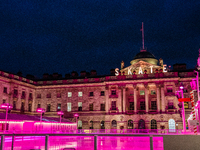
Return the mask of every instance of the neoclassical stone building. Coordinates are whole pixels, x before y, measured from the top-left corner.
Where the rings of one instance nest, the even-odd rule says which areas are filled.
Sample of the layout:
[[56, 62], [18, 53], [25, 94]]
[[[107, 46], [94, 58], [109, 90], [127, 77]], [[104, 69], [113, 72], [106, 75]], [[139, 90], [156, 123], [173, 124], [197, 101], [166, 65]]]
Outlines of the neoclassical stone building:
[[[158, 60], [150, 53], [145, 50], [141, 50], [133, 59], [130, 66], [124, 68], [124, 62], [121, 63], [121, 69], [115, 69], [114, 74], [107, 76], [97, 76], [95, 71], [91, 71], [90, 75], [83, 71], [79, 77], [74, 71], [71, 76], [61, 77], [57, 74], [53, 74], [51, 77], [46, 74], [43, 79], [39, 80], [26, 78], [1, 71], [0, 74], [0, 97], [1, 103], [9, 103], [13, 105], [13, 109], [10, 113], [23, 113], [31, 115], [37, 115], [36, 109], [39, 107], [47, 109], [46, 110], [45, 116], [59, 117], [56, 112], [62, 110], [64, 113], [64, 117], [76, 121], [72, 114], [79, 113], [78, 124], [78, 128], [87, 129], [160, 129], [177, 128], [182, 130], [182, 118], [180, 114], [176, 92], [179, 88], [181, 82], [184, 86], [184, 97], [189, 97], [189, 93], [191, 89], [190, 83], [196, 76], [192, 70], [187, 70], [184, 64], [180, 65], [176, 64], [173, 70], [167, 68], [162, 59]], [[188, 101], [185, 105], [186, 120], [191, 112], [191, 105]]]

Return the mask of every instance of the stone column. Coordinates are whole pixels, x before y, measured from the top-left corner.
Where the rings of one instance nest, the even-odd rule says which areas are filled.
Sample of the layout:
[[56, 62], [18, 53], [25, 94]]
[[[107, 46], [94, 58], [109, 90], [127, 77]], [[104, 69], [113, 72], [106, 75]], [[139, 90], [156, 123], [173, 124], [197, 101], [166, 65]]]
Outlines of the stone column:
[[158, 84], [156, 85], [157, 89], [157, 93], [156, 91], [157, 95], [157, 110], [159, 114], [160, 110], [160, 85]]
[[107, 86], [105, 89], [105, 99], [106, 109], [106, 113], [109, 113], [109, 108], [110, 110], [109, 105], [109, 88]]
[[161, 103], [162, 107], [160, 108], [162, 108], [162, 112], [165, 112], [165, 99], [164, 86], [161, 86]]
[[118, 88], [118, 99], [116, 103], [118, 104], [116, 104], [120, 113], [121, 111], [122, 113], [122, 90], [119, 86]]
[[123, 87], [123, 113], [126, 113], [126, 89], [127, 88]]
[[137, 113], [137, 85], [134, 85], [134, 112]]
[[144, 85], [145, 87], [145, 101], [146, 113], [148, 113], [149, 109], [149, 96], [148, 89], [148, 85]]

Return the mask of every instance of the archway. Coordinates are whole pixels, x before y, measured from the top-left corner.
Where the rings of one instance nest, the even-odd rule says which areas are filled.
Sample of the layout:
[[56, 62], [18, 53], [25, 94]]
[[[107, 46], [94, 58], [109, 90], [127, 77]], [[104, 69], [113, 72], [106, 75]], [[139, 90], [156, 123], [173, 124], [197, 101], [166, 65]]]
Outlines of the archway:
[[142, 119], [140, 119], [138, 123], [138, 129], [145, 129], [145, 121]]
[[128, 129], [133, 129], [133, 120], [129, 119], [131, 120], [128, 120]]
[[151, 122], [151, 129], [157, 129], [157, 121], [154, 119], [152, 119]]

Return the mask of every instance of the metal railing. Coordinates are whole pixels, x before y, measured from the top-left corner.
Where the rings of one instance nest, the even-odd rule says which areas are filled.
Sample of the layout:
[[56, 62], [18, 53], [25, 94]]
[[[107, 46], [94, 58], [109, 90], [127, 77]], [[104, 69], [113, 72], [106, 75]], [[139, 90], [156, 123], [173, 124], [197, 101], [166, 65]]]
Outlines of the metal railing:
[[[27, 131], [19, 130], [21, 131], [15, 130], [10, 130], [0, 131], [0, 134], [159, 134], [186, 134], [182, 132], [182, 129], [78, 129], [76, 130], [43, 130]], [[194, 134], [191, 132], [187, 132], [187, 134]]]

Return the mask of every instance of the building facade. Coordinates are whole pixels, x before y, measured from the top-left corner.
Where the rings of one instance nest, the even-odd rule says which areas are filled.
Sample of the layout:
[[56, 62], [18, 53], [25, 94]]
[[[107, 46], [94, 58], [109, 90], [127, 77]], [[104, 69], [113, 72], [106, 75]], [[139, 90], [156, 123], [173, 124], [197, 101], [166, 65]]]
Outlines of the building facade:
[[[145, 50], [141, 50], [133, 59], [130, 66], [124, 68], [124, 62], [121, 63], [121, 69], [115, 69], [115, 74], [110, 76], [95, 76], [95, 73], [89, 76], [86, 76], [83, 71], [80, 77], [75, 77], [57, 78], [56, 76], [50, 79], [46, 78], [41, 80], [33, 80], [1, 71], [0, 74], [0, 100], [4, 103], [9, 103], [13, 105], [13, 109], [10, 113], [22, 113], [32, 115], [37, 115], [36, 108], [46, 108], [45, 116], [58, 117], [57, 111], [64, 111], [64, 117], [75, 121], [74, 114], [79, 114], [78, 123], [78, 128], [81, 129], [182, 129], [182, 118], [180, 113], [179, 103], [175, 92], [179, 90], [180, 84], [184, 84], [184, 97], [190, 97], [189, 93], [191, 90], [190, 83], [196, 76], [193, 70], [189, 71], [181, 70], [171, 71], [167, 68], [162, 59], [157, 60], [153, 55]], [[186, 121], [189, 116], [191, 111], [191, 106], [190, 102], [185, 102]]]

